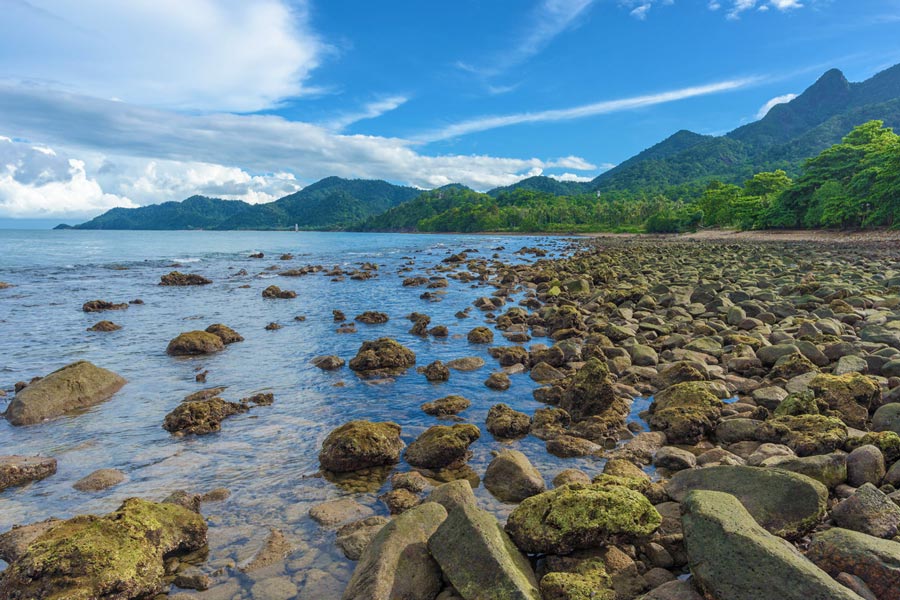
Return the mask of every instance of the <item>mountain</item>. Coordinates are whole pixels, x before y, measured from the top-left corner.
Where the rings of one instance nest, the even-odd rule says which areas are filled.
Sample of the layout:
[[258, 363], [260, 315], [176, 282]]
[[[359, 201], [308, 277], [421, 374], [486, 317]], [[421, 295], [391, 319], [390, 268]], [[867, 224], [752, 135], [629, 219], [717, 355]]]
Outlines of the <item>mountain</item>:
[[397, 186], [381, 180], [349, 180], [336, 177], [328, 177], [297, 192], [269, 203], [251, 205], [242, 201], [226, 200], [195, 196], [180, 202], [169, 202], [132, 209], [115, 208], [85, 223], [73, 227], [79, 229], [205, 229], [228, 230], [255, 229], [291, 229], [296, 225], [304, 229], [334, 229], [341, 228], [387, 210], [419, 195], [421, 190], [409, 187]]
[[487, 196], [460, 184], [452, 184], [421, 193], [418, 197], [365, 220], [351, 228], [361, 231], [416, 231], [420, 222], [433, 218], [450, 210], [468, 204], [476, 203]]
[[505, 192], [509, 192], [520, 189], [547, 193], [560, 196], [580, 194], [589, 191], [585, 183], [561, 181], [552, 177], [542, 176], [532, 176], [515, 183], [508, 186], [498, 187], [488, 191], [487, 194], [493, 197], [496, 197]]
[[595, 178], [589, 187], [601, 191], [658, 192], [674, 186], [689, 184], [703, 185], [714, 179], [730, 183], [740, 183], [756, 173], [780, 168], [795, 176], [806, 159], [837, 143], [858, 124], [875, 119], [882, 120], [887, 126], [900, 127], [900, 65], [896, 65], [861, 83], [850, 83], [838, 69], [828, 70], [810, 87], [790, 102], [774, 106], [762, 119], [738, 128], [722, 136], [705, 136], [687, 131], [681, 131]]

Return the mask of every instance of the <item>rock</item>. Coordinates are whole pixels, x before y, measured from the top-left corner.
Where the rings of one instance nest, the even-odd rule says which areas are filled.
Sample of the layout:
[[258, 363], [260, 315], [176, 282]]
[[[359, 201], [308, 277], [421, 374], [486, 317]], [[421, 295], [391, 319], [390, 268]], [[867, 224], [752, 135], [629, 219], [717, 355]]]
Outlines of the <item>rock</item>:
[[868, 363], [862, 357], [851, 355], [845, 355], [839, 359], [834, 369], [833, 374], [838, 376], [850, 373], [864, 373], [868, 372]]
[[547, 440], [546, 445], [547, 451], [551, 454], [560, 458], [568, 458], [594, 455], [598, 455], [603, 452], [603, 447], [587, 439], [561, 434]]
[[480, 326], [471, 330], [467, 335], [467, 342], [475, 344], [489, 344], [493, 342], [493, 332], [486, 327]]
[[163, 428], [172, 433], [201, 435], [221, 431], [221, 421], [230, 416], [245, 412], [250, 409], [246, 404], [226, 401], [220, 398], [217, 397], [205, 400], [182, 403], [165, 416]]
[[648, 593], [640, 597], [639, 600], [703, 600], [703, 598], [693, 587], [689, 581], [675, 580], [663, 584], [655, 588]]
[[679, 383], [708, 380], [708, 376], [703, 366], [687, 361], [678, 361], [663, 368], [658, 372], [657, 376], [653, 378], [652, 383], [658, 389], [662, 390]]
[[114, 512], [105, 516], [82, 515], [56, 524], [33, 541], [27, 548], [4, 572], [0, 584], [0, 597], [12, 599], [39, 598], [65, 598], [74, 600], [100, 598], [142, 598], [163, 592], [166, 588], [164, 559], [172, 555], [201, 549], [205, 546], [207, 529], [204, 519], [198, 514], [175, 504], [150, 502], [136, 498], [129, 498]]
[[416, 361], [416, 356], [412, 351], [390, 338], [385, 337], [372, 341], [365, 341], [354, 358], [350, 360], [349, 367], [356, 372], [377, 374], [386, 373], [399, 373], [413, 366]]
[[755, 448], [747, 458], [746, 463], [749, 466], [760, 466], [767, 460], [774, 457], [795, 457], [794, 451], [782, 444], [762, 443]]
[[834, 488], [847, 480], [847, 455], [843, 453], [832, 453], [830, 454], [801, 457], [791, 456], [778, 456], [766, 459], [761, 464], [766, 467], [772, 467], [804, 475], [818, 481], [830, 489]]
[[57, 472], [57, 462], [55, 458], [12, 455], [0, 456], [0, 491], [9, 488], [44, 479]]
[[639, 366], [656, 366], [659, 360], [658, 354], [652, 347], [639, 344], [635, 344], [626, 348], [631, 357], [632, 364]]
[[566, 378], [562, 372], [545, 362], [540, 362], [531, 368], [530, 377], [535, 381], [541, 383], [556, 381]]
[[489, 349], [489, 353], [496, 358], [501, 366], [510, 366], [520, 364], [528, 366], [530, 360], [528, 351], [523, 346], [509, 346], [505, 347], [494, 347]]
[[895, 402], [885, 404], [877, 409], [873, 415], [871, 424], [872, 430], [880, 432], [885, 431], [890, 431], [900, 434], [900, 403]]
[[813, 392], [809, 391], [789, 394], [775, 409], [773, 413], [775, 417], [788, 416], [813, 415], [820, 414], [817, 406]]
[[314, 506], [309, 509], [309, 516], [316, 522], [325, 527], [332, 527], [353, 520], [369, 517], [373, 513], [372, 509], [363, 505], [349, 497], [341, 498], [321, 503]]
[[492, 515], [472, 505], [463, 505], [450, 512], [428, 541], [428, 548], [446, 577], [463, 598], [469, 599], [488, 598], [515, 600], [541, 600], [538, 584], [529, 562], [515, 546]]
[[621, 486], [570, 484], [526, 499], [513, 510], [508, 519], [506, 529], [518, 548], [529, 553], [564, 554], [580, 549], [598, 547], [612, 538], [645, 536], [655, 531], [662, 521], [660, 515], [642, 494]]
[[225, 345], [221, 338], [214, 334], [203, 331], [196, 330], [179, 334], [176, 338], [172, 339], [167, 346], [166, 353], [173, 356], [185, 356], [202, 355], [214, 353], [221, 351], [225, 349]]
[[324, 441], [319, 456], [320, 465], [325, 470], [335, 472], [350, 472], [372, 467], [397, 463], [404, 445], [400, 438], [401, 426], [391, 422], [373, 422], [360, 420], [348, 422], [332, 431]]
[[568, 412], [573, 421], [580, 421], [595, 416], [609, 422], [610, 429], [614, 429], [624, 424], [629, 408], [626, 403], [617, 397], [614, 390], [609, 370], [605, 363], [596, 358], [591, 358], [585, 364], [571, 379], [566, 386], [558, 407]]
[[672, 472], [682, 471], [680, 470], [695, 468], [697, 461], [695, 455], [688, 451], [674, 446], [665, 446], [659, 450], [654, 458], [654, 465]]
[[[579, 599], [602, 600], [615, 600], [618, 594], [613, 587], [613, 583], [603, 559], [599, 556], [588, 555], [583, 557], [577, 554], [565, 557], [551, 557], [547, 562], [548, 571], [540, 580], [540, 589], [544, 600], [572, 600]], [[622, 593], [623, 597], [632, 597], [634, 593]]]
[[536, 410], [532, 419], [531, 434], [541, 439], [546, 440], [562, 435], [570, 424], [571, 420], [567, 412], [561, 409], [553, 407], [541, 408]]
[[420, 369], [421, 372], [425, 375], [426, 379], [431, 382], [440, 382], [447, 381], [451, 375], [449, 369], [442, 361], [437, 360]]
[[178, 271], [173, 271], [168, 274], [162, 276], [159, 285], [162, 286], [192, 286], [207, 285], [212, 283], [211, 280], [198, 274], [185, 274]]
[[283, 561], [292, 549], [290, 544], [280, 530], [276, 529], [271, 529], [263, 545], [249, 561], [240, 570], [247, 573], [268, 567]]
[[804, 475], [776, 469], [739, 466], [717, 466], [677, 472], [665, 485], [665, 490], [672, 499], [681, 502], [694, 490], [708, 490], [728, 493], [737, 498], [758, 523], [768, 531], [781, 537], [795, 538], [803, 535], [813, 528], [826, 514], [828, 491], [824, 485]]
[[0, 559], [9, 563], [15, 562], [28, 548], [32, 542], [56, 525], [61, 522], [59, 519], [51, 518], [44, 521], [20, 526], [14, 525], [12, 529], [0, 535]]
[[387, 507], [391, 515], [397, 515], [421, 503], [420, 498], [413, 492], [407, 489], [400, 488], [392, 490], [378, 497]]
[[897, 534], [900, 523], [900, 508], [881, 491], [870, 483], [866, 483], [855, 491], [851, 496], [841, 501], [832, 511], [832, 517], [835, 523], [840, 527], [882, 538], [891, 538]]
[[485, 365], [485, 361], [479, 357], [464, 357], [462, 358], [454, 359], [448, 362], [447, 366], [451, 369], [464, 372], [477, 370]]
[[484, 478], [484, 485], [495, 497], [504, 502], [511, 503], [517, 503], [529, 497], [545, 491], [545, 483], [540, 473], [521, 451], [506, 449], [498, 453], [488, 465]]
[[737, 499], [729, 494], [715, 491], [698, 490], [690, 493], [682, 504], [684, 512], [683, 520], [684, 540], [693, 579], [709, 596], [718, 600], [830, 600], [859, 600], [858, 596], [837, 583], [782, 540], [761, 528]]
[[351, 560], [357, 561], [372, 539], [391, 519], [381, 516], [373, 516], [343, 525], [337, 531], [336, 543], [346, 557]]
[[101, 320], [89, 328], [88, 327], [88, 331], [97, 332], [109, 332], [116, 331], [121, 329], [123, 327], [111, 321], [105, 320]]
[[338, 370], [344, 366], [345, 362], [342, 358], [334, 355], [325, 355], [321, 356], [315, 357], [309, 362], [318, 368], [327, 371]]
[[266, 299], [291, 299], [297, 296], [296, 292], [288, 290], [282, 290], [278, 285], [271, 285], [263, 290], [262, 297]]
[[370, 324], [382, 324], [389, 321], [389, 317], [386, 313], [375, 311], [366, 311], [356, 316], [354, 320], [361, 323]]
[[108, 310], [123, 310], [128, 308], [129, 304], [127, 303], [114, 303], [102, 300], [92, 300], [84, 303], [82, 307], [83, 312], [98, 312]]
[[501, 372], [495, 372], [490, 374], [484, 383], [486, 387], [496, 390], [503, 391], [508, 390], [511, 384], [508, 374]]
[[705, 384], [698, 382], [687, 382], [674, 385], [657, 394], [650, 408], [650, 415], [647, 420], [651, 428], [665, 432], [669, 442], [675, 444], [694, 444], [714, 431], [716, 422], [721, 414], [722, 402], [709, 389]]
[[809, 387], [815, 392], [816, 400], [839, 414], [840, 418], [849, 426], [857, 428], [865, 428], [870, 409], [874, 409], [881, 398], [880, 388], [868, 377], [859, 373], [849, 373], [844, 375], [838, 376], [823, 374], [818, 376], [811, 381]]
[[848, 434], [846, 425], [839, 419], [818, 415], [803, 415], [778, 417], [764, 422], [757, 431], [757, 441], [783, 444], [789, 447], [799, 456], [830, 453], [837, 449], [842, 448], [847, 439]]
[[263, 328], [267, 331], [273, 331], [281, 329], [282, 327], [283, 326], [276, 322], [271, 322]]
[[127, 383], [125, 379], [112, 372], [94, 365], [86, 361], [80, 361], [70, 364], [44, 377], [18, 392], [8, 407], [5, 416], [12, 425], [30, 425], [100, 403], [108, 399]]
[[342, 596], [342, 600], [393, 600], [399, 598], [410, 600], [433, 600], [442, 587], [441, 568], [428, 552], [427, 542], [447, 516], [447, 511], [438, 504], [428, 501], [400, 515], [382, 527], [363, 551], [356, 568]]
[[789, 395], [787, 391], [780, 387], [774, 386], [768, 386], [755, 389], [751, 394], [753, 400], [759, 405], [771, 410], [775, 410], [781, 403]]
[[80, 491], [87, 492], [93, 492], [103, 490], [121, 483], [125, 480], [125, 474], [121, 471], [117, 469], [99, 469], [86, 476], [73, 484], [73, 488]]
[[436, 425], [429, 428], [410, 444], [405, 453], [407, 462], [412, 466], [430, 469], [457, 468], [463, 465], [468, 459], [470, 455], [468, 447], [481, 436], [478, 427], [470, 424], [456, 424], [451, 426]]
[[461, 505], [476, 505], [476, 500], [470, 483], [465, 479], [460, 479], [437, 486], [431, 493], [425, 501], [439, 503], [449, 512]]
[[505, 404], [500, 403], [492, 406], [488, 413], [486, 420], [486, 426], [489, 432], [497, 438], [506, 439], [514, 439], [527, 435], [531, 426], [531, 417], [524, 413], [513, 410]]
[[715, 430], [715, 436], [717, 441], [723, 444], [731, 444], [743, 441], [755, 440], [757, 431], [762, 422], [756, 419], [744, 418], [731, 418], [720, 421]]
[[222, 342], [226, 345], [243, 341], [245, 339], [233, 329], [221, 323], [216, 324], [213, 324], [206, 328], [206, 332], [215, 335], [220, 338]]
[[552, 482], [554, 487], [561, 487], [573, 483], [577, 483], [587, 485], [591, 483], [590, 477], [582, 471], [574, 468], [569, 468], [562, 471], [554, 477]]
[[854, 487], [859, 487], [866, 483], [879, 485], [886, 472], [884, 456], [877, 446], [867, 444], [853, 450], [846, 459], [847, 477], [847, 483]]
[[405, 489], [415, 493], [421, 492], [432, 486], [427, 479], [419, 473], [415, 471], [409, 471], [411, 472], [397, 473], [391, 476], [391, 486], [395, 489]]
[[468, 408], [472, 404], [469, 400], [461, 396], [455, 395], [450, 395], [436, 400], [432, 402], [423, 403], [420, 408], [427, 414], [441, 418], [452, 416], [457, 414]]
[[846, 573], [859, 577], [877, 598], [885, 599], [893, 597], [900, 588], [900, 544], [893, 541], [884, 540], [857, 532], [839, 528], [835, 528], [817, 533], [813, 536], [806, 556], [820, 568], [835, 578], [839, 573]]
[[250, 591], [252, 600], [292, 600], [297, 597], [298, 589], [295, 583], [290, 579], [286, 577], [277, 576], [262, 579], [254, 583]]

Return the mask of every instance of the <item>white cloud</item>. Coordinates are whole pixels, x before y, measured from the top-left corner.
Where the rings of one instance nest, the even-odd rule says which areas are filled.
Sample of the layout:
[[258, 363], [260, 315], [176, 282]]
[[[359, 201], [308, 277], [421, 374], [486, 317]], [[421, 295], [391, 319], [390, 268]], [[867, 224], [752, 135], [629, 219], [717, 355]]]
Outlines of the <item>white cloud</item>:
[[770, 5], [779, 10], [784, 11], [801, 8], [804, 6], [802, 3], [797, 0], [770, 0]]
[[244, 2], [223, 2], [212, 0], [130, 0], [121, 3], [104, 0], [9, 0], [2, 3], [3, 17], [0, 21], [0, 72], [7, 81], [44, 85], [111, 99], [151, 106], [193, 110], [253, 111], [271, 107], [284, 99], [315, 91], [304, 83], [327, 49], [309, 29], [305, 2], [300, 0], [289, 5], [286, 0], [256, 0]]
[[721, 7], [721, 3], [716, 0], [710, 0], [708, 4], [708, 9], [712, 11], [716, 11], [720, 9]]
[[656, 4], [666, 6], [674, 4], [674, 0], [618, 0], [619, 5], [629, 11], [629, 15], [637, 19], [642, 21], [646, 19], [652, 7]]
[[560, 121], [576, 119], [645, 107], [706, 95], [739, 89], [758, 82], [760, 78], [750, 77], [679, 89], [660, 93], [600, 102], [568, 108], [494, 116], [480, 117], [449, 125], [441, 129], [423, 134], [417, 137], [419, 141], [428, 142], [446, 139], [464, 135], [518, 124]]
[[756, 119], [761, 119], [766, 116], [771, 109], [776, 105], [790, 102], [797, 97], [797, 94], [789, 93], [775, 97], [766, 102], [759, 110], [756, 115]]
[[335, 130], [342, 130], [348, 126], [359, 121], [376, 118], [388, 112], [395, 110], [407, 102], [409, 99], [403, 96], [395, 95], [371, 102], [365, 104], [360, 111], [344, 114], [328, 122], [326, 126]]
[[639, 5], [630, 11], [630, 15], [640, 20], [645, 20], [648, 13], [651, 7], [651, 3], [645, 3], [640, 5]]
[[739, 19], [741, 14], [755, 8], [761, 12], [768, 11], [771, 7], [783, 12], [803, 8], [804, 4], [797, 0], [733, 0], [733, 4], [727, 13], [727, 18], [731, 20], [735, 20]]
[[559, 181], [568, 182], [589, 182], [593, 180], [593, 177], [589, 176], [583, 176], [572, 173], [566, 172], [558, 175], [551, 174], [550, 177]]

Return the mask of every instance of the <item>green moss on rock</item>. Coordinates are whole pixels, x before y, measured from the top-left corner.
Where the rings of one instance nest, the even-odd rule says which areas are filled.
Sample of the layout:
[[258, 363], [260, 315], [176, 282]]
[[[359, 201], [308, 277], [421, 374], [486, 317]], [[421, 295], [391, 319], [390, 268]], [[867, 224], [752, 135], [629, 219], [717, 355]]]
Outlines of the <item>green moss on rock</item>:
[[451, 426], [436, 425], [431, 427], [424, 432], [407, 448], [406, 455], [407, 462], [416, 467], [431, 469], [457, 468], [463, 465], [469, 457], [469, 446], [480, 437], [480, 430], [473, 424], [456, 424]]
[[762, 423], [757, 430], [757, 440], [762, 442], [779, 443], [789, 446], [799, 456], [805, 456], [829, 453], [843, 446], [848, 436], [847, 427], [840, 419], [819, 415], [780, 416]]
[[648, 422], [652, 429], [664, 431], [670, 444], [694, 444], [713, 432], [721, 413], [722, 401], [711, 392], [707, 384], [700, 382], [683, 382], [672, 386], [658, 393], [650, 407]]
[[775, 408], [774, 415], [777, 417], [786, 416], [815, 415], [819, 414], [814, 395], [811, 391], [807, 391], [789, 395]]
[[166, 350], [167, 354], [174, 356], [186, 356], [210, 354], [224, 350], [225, 344], [221, 338], [213, 333], [198, 330], [182, 333], [170, 341]]
[[602, 560], [596, 556], [579, 562], [573, 570], [565, 572], [561, 571], [547, 573], [540, 581], [541, 594], [544, 600], [615, 600], [617, 594], [611, 587], [612, 581]]
[[864, 445], [873, 445], [880, 449], [884, 456], [886, 463], [890, 465], [900, 459], [900, 435], [891, 431], [884, 432], [870, 432], [858, 438], [848, 439], [845, 445], [845, 449], [849, 452]]
[[323, 469], [334, 472], [348, 472], [397, 463], [404, 445], [400, 438], [401, 427], [393, 422], [374, 422], [358, 420], [349, 422], [333, 430], [324, 441], [318, 458]]
[[355, 371], [365, 373], [392, 373], [401, 372], [413, 366], [416, 361], [416, 355], [410, 350], [391, 338], [384, 337], [373, 341], [364, 341], [356, 356], [349, 363], [349, 367]]
[[820, 405], [820, 411], [830, 410], [850, 427], [864, 429], [871, 409], [876, 407], [881, 397], [881, 391], [879, 387], [871, 378], [855, 372], [837, 376], [822, 374], [812, 379], [809, 385]]

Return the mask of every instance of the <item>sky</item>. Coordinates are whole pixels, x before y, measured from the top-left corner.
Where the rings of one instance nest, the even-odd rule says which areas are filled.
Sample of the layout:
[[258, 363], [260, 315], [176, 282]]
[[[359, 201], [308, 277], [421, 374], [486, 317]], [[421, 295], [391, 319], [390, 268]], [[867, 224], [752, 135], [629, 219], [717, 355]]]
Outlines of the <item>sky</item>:
[[454, 0], [450, 2], [335, 0], [0, 0], [0, 218], [84, 220], [115, 206], [131, 207], [181, 199], [197, 194], [257, 203], [272, 201], [327, 176], [380, 179], [427, 189], [456, 181], [482, 191], [538, 174], [585, 182], [681, 129], [718, 135], [764, 116], [769, 107], [799, 94], [829, 68], [840, 68], [851, 81], [860, 81], [900, 61], [900, 0]]

